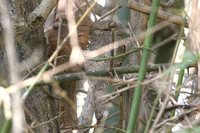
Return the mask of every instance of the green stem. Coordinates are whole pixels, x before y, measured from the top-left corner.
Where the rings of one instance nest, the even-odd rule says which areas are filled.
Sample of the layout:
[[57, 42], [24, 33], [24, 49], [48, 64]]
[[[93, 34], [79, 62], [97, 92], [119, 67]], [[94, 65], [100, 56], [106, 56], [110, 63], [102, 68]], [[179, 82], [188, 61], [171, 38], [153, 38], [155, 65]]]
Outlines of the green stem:
[[[141, 67], [140, 67], [138, 80], [137, 87], [136, 87], [133, 99], [131, 108], [130, 117], [127, 129], [127, 133], [134, 133], [135, 131], [136, 124], [137, 120], [138, 113], [140, 106], [141, 99], [142, 93], [142, 87], [141, 82], [143, 82], [146, 74], [147, 65], [149, 54], [149, 50], [145, 49], [144, 48], [142, 54], [143, 52], [141, 63]], [[158, 8], [160, 3], [160, 0], [153, 0], [152, 4], [152, 8], [150, 13], [150, 17], [149, 19], [147, 28], [148, 30], [154, 26], [156, 22]], [[145, 37], [144, 43], [144, 47], [147, 48], [151, 48], [152, 43], [153, 39], [153, 35], [151, 34]]]
[[12, 120], [10, 119], [6, 119], [8, 120], [5, 120], [4, 124], [1, 130], [0, 129], [0, 133], [10, 133], [12, 124]]
[[152, 120], [156, 110], [157, 105], [159, 101], [159, 96], [157, 96], [154, 101], [153, 106], [151, 110], [151, 112], [146, 125], [144, 133], [148, 133], [148, 131], [150, 127]]
[[[114, 56], [110, 56], [103, 58], [98, 58], [90, 59], [90, 61], [102, 61], [114, 59], [120, 58], [128, 55], [132, 53], [137, 52], [142, 49], [146, 49], [143, 47], [139, 47], [132, 49], [124, 53]], [[147, 49], [151, 52], [156, 55], [156, 52], [151, 49], [145, 48]]]
[[[32, 83], [32, 84], [26, 91], [23, 95], [22, 97], [23, 101], [25, 100], [30, 93], [34, 88], [37, 82], [36, 82]], [[49, 63], [46, 63], [42, 68], [38, 74], [37, 77], [38, 80], [44, 72], [45, 72], [49, 65]]]
[[[178, 80], [175, 92], [175, 99], [178, 99], [180, 91], [182, 84], [184, 74], [184, 70], [186, 69], [182, 68], [181, 67], [179, 74]], [[175, 114], [175, 110], [172, 110], [170, 114], [170, 117], [173, 117]], [[167, 131], [165, 132], [170, 133], [171, 133], [172, 126], [171, 128], [170, 126], [166, 129]]]
[[[177, 83], [175, 93], [175, 99], [178, 99], [180, 92], [180, 91], [182, 84], [184, 73], [185, 68], [183, 66], [180, 70]], [[184, 33], [183, 34], [184, 30], [184, 26], [182, 25], [179, 36], [178, 37], [177, 43], [176, 46], [179, 46], [181, 41], [181, 37], [182, 37]], [[173, 117], [175, 114], [175, 110], [172, 110], [170, 114], [170, 117]], [[176, 58], [177, 51], [175, 51], [174, 54], [173, 59], [171, 60], [175, 61], [175, 56]], [[167, 127], [167, 132], [170, 133], [171, 132], [171, 128], [173, 127], [169, 127], [168, 129]], [[186, 57], [183, 57], [183, 62], [185, 59], [184, 58]], [[178, 50], [178, 49], [179, 48], [175, 49]]]
[[[180, 90], [182, 85], [184, 73], [185, 68], [181, 68], [179, 74], [177, 83], [175, 93], [175, 99], [178, 99], [180, 92]], [[175, 110], [172, 110], [170, 114], [170, 117], [173, 117], [175, 114]], [[170, 133], [171, 132], [171, 128], [173, 127], [168, 127], [167, 129], [167, 133]]]

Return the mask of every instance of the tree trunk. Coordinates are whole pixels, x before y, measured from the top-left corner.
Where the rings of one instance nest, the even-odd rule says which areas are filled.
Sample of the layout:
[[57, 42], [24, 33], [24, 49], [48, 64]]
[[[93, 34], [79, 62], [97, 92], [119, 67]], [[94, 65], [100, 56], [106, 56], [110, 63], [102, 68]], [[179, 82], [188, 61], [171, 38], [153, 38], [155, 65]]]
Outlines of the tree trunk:
[[[19, 69], [22, 81], [27, 72], [31, 70], [38, 65], [44, 62], [47, 58], [45, 37], [43, 27], [43, 23], [45, 22], [46, 18], [52, 9], [55, 4], [54, 2], [47, 8], [44, 14], [37, 16], [38, 10], [34, 10], [42, 3], [41, 0], [26, 0], [20, 1], [13, 0], [6, 1], [12, 22], [15, 31], [15, 35], [16, 49], [18, 57], [19, 65]], [[25, 110], [27, 124], [30, 125], [34, 123], [33, 128], [33, 132], [47, 132], [51, 133], [59, 132], [59, 128], [57, 124], [56, 120], [51, 121], [41, 126], [36, 125], [48, 121], [54, 117], [55, 117], [54, 107], [54, 100], [50, 99], [48, 95], [44, 92], [50, 90], [48, 86], [41, 86], [39, 87], [35, 87], [34, 89], [26, 99], [25, 104], [26, 112]], [[5, 54], [0, 54], [0, 68], [4, 68], [0, 70], [0, 84], [5, 87], [9, 85], [9, 78], [8, 74], [9, 72]], [[4, 52], [4, 45], [1, 40], [0, 50]], [[3, 34], [1, 30], [0, 38], [2, 39]], [[45, 2], [43, 0], [43, 5]]]

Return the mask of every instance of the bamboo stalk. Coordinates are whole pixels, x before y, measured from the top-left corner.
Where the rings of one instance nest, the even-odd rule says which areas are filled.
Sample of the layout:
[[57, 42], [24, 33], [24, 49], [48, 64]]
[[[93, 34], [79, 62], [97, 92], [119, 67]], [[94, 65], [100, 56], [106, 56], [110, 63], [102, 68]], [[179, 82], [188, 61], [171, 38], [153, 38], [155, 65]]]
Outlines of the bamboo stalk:
[[[144, 48], [142, 53], [143, 53], [141, 61], [141, 66], [139, 70], [139, 73], [137, 86], [134, 93], [131, 109], [130, 114], [130, 116], [127, 129], [127, 133], [134, 133], [135, 131], [137, 120], [139, 114], [139, 110], [141, 101], [142, 91], [142, 87], [141, 83], [144, 81], [146, 73], [148, 60], [149, 54], [149, 50], [145, 49]], [[148, 23], [147, 30], [148, 30], [153, 27], [156, 23], [157, 18], [157, 14], [160, 2], [160, 0], [153, 0], [152, 5], [152, 7], [150, 13], [150, 17]], [[144, 47], [147, 48], [151, 48], [152, 43], [153, 39], [153, 34], [148, 34], [150, 35], [146, 35], [144, 42]]]

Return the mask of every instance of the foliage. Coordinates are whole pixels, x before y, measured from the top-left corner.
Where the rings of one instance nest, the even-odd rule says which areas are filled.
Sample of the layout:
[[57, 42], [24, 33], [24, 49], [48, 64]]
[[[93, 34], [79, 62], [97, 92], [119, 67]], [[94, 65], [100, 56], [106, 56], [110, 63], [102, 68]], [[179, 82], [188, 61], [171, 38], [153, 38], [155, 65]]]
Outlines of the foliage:
[[[199, 122], [197, 118], [199, 111], [198, 82], [199, 71], [192, 74], [189, 68], [199, 68], [198, 23], [196, 24], [200, 13], [197, 6], [198, 1], [194, 0], [189, 4], [194, 7], [190, 16], [184, 10], [185, 6], [184, 1], [172, 0], [140, 0], [137, 2], [134, 0], [116, 0], [118, 1], [107, 0], [104, 7], [95, 1], [88, 0], [78, 0], [73, 3], [69, 0], [59, 0], [57, 3], [53, 0], [39, 0], [10, 1], [0, 0], [0, 93], [0, 119], [0, 133], [7, 133], [11, 131], [18, 132], [71, 132], [76, 129], [79, 132], [88, 132], [93, 129], [93, 132], [115, 133], [122, 132], [130, 133], [137, 132], [153, 133], [162, 131], [165, 132], [171, 132], [174, 127], [181, 125], [181, 129], [174, 133], [186, 132], [184, 133], [199, 132], [198, 126]], [[182, 41], [187, 50], [183, 50], [184, 56], [177, 62], [178, 54]], [[184, 27], [190, 29], [190, 35], [184, 35]], [[82, 106], [82, 111], [78, 112], [81, 101], [86, 101]], [[96, 123], [92, 125], [94, 116], [95, 115]], [[179, 99], [185, 99], [184, 103], [180, 103]], [[84, 100], [80, 100], [84, 94], [85, 96]], [[188, 22], [188, 18], [195, 21]], [[94, 21], [90, 20], [93, 15]]]

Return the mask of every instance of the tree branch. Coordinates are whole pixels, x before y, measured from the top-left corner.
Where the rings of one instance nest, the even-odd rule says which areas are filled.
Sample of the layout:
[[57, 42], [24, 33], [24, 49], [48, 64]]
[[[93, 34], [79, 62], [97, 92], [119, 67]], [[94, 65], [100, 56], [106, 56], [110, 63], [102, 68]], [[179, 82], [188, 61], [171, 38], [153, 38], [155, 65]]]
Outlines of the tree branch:
[[[158, 12], [158, 18], [164, 20], [166, 20], [172, 23], [177, 24], [182, 26], [183, 25], [188, 28], [188, 21], [183, 18], [183, 17], [172, 14], [159, 9]], [[135, 10], [142, 13], [149, 15], [151, 9], [152, 8], [148, 6], [140, 3], [139, 2], [131, 1], [133, 2], [129, 3], [128, 8], [133, 9], [131, 10]]]
[[50, 13], [56, 4], [57, 2], [57, 0], [42, 0], [39, 6], [35, 9], [34, 10], [34, 11], [29, 14], [28, 19], [28, 23], [33, 29], [41, 26], [47, 18]]
[[25, 7], [24, 2], [24, 0], [15, 0], [15, 2], [17, 9], [17, 13], [20, 17], [24, 17], [25, 13], [24, 15], [25, 10], [24, 5]]
[[[15, 47], [14, 34], [14, 32], [12, 28], [13, 27], [11, 21], [6, 3], [4, 0], [0, 0], [0, 22], [2, 26], [4, 33], [4, 46], [5, 44], [7, 58], [9, 70], [9, 78], [10, 84], [12, 84], [17, 83], [20, 79], [20, 73], [19, 73], [17, 68], [18, 67], [17, 55]], [[21, 94], [21, 90], [17, 90], [16, 92], [12, 94], [12, 130], [14, 131], [18, 131], [19, 133], [23, 132], [24, 124], [25, 126], [24, 113], [22, 107]], [[6, 121], [10, 122], [9, 118], [8, 117]], [[15, 66], [17, 65], [17, 67]]]
[[[127, 67], [117, 67], [112, 69], [114, 70], [105, 69], [107, 70], [97, 70], [87, 71], [83, 73], [84, 72], [70, 73], [66, 74], [62, 74], [55, 76], [52, 77], [53, 80], [61, 81], [64, 80], [72, 81], [73, 80], [79, 80], [84, 78], [84, 74], [86, 76], [108, 76], [113, 74], [111, 73], [115, 73], [119, 75], [123, 74], [134, 73], [138, 72], [140, 67], [138, 64], [137, 66]], [[150, 65], [147, 67], [147, 71], [150, 72], [154, 71], [158, 71], [163, 65]]]

